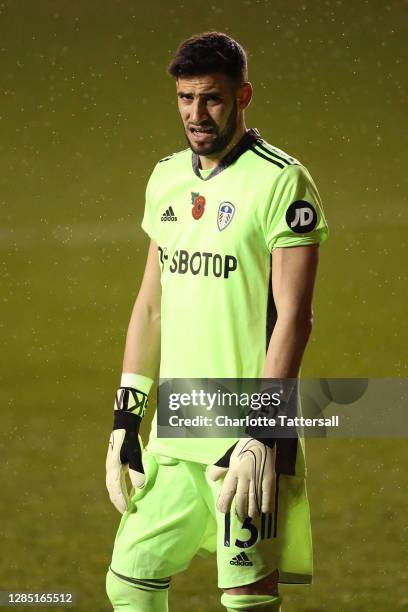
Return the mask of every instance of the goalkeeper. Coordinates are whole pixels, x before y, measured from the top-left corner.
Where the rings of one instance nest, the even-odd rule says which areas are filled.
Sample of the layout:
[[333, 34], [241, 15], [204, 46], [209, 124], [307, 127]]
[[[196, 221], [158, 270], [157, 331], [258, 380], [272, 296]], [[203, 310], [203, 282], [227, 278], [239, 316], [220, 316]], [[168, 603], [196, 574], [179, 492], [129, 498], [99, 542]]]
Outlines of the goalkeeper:
[[[252, 86], [248, 80], [246, 55], [241, 45], [225, 34], [213, 32], [196, 35], [180, 44], [168, 70], [175, 79], [178, 107], [188, 145], [188, 149], [164, 158], [157, 164], [148, 182], [142, 227], [151, 239], [144, 275], [129, 323], [120, 386], [115, 396], [113, 429], [108, 446], [106, 483], [111, 501], [122, 515], [107, 576], [107, 592], [115, 611], [166, 612], [170, 578], [186, 569], [194, 556], [216, 553], [221, 602], [227, 610], [280, 612], [279, 583], [309, 584], [312, 578], [312, 553], [303, 446], [299, 439], [266, 440], [255, 432], [242, 439], [177, 439], [157, 438], [155, 416], [146, 450], [141, 449], [139, 426], [148, 406], [149, 393], [155, 378], [296, 378], [311, 330], [313, 293], [320, 242], [328, 236], [318, 191], [308, 171], [298, 160], [265, 141], [256, 129], [246, 129], [245, 112], [252, 98]], [[134, 489], [128, 494], [125, 477], [127, 470]]]

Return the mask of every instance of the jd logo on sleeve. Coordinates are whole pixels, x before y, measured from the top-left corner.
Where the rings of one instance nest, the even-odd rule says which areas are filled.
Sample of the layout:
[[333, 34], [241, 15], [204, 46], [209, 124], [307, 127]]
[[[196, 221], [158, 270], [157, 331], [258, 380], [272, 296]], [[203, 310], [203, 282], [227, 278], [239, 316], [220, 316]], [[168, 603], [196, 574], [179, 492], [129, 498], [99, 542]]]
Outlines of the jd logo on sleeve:
[[302, 200], [298, 200], [290, 205], [286, 213], [286, 223], [293, 232], [300, 234], [311, 232], [315, 227], [317, 223], [317, 213], [313, 206], [307, 202]]

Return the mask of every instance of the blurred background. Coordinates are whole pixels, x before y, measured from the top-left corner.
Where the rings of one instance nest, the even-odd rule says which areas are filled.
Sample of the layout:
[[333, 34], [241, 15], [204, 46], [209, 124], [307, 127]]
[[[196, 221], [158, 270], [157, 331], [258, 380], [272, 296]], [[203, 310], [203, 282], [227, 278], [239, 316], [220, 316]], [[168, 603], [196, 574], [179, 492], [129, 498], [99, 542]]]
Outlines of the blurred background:
[[[147, 240], [140, 228], [146, 180], [158, 158], [185, 147], [172, 81], [164, 71], [179, 41], [194, 33], [215, 28], [235, 36], [248, 49], [250, 76], [256, 95], [247, 115], [247, 126], [257, 127], [268, 141], [304, 161], [319, 187], [331, 229], [331, 239], [322, 247], [320, 273], [315, 302], [315, 323], [302, 374], [313, 377], [407, 377], [407, 173], [403, 157], [407, 144], [404, 116], [407, 1], [261, 0], [203, 2], [114, 0], [6, 0], [0, 3], [0, 151], [1, 371], [0, 590], [76, 590], [79, 611], [109, 611], [103, 583], [119, 518], [105, 493], [104, 464], [112, 417], [113, 395], [119, 382], [126, 327], [145, 263]], [[308, 441], [309, 485], [315, 546], [316, 579], [312, 587], [284, 587], [285, 612], [370, 612], [408, 610], [407, 571], [407, 445], [405, 440], [366, 440]], [[214, 560], [195, 560], [187, 573], [174, 579], [170, 597], [171, 610], [205, 612], [220, 610]]]

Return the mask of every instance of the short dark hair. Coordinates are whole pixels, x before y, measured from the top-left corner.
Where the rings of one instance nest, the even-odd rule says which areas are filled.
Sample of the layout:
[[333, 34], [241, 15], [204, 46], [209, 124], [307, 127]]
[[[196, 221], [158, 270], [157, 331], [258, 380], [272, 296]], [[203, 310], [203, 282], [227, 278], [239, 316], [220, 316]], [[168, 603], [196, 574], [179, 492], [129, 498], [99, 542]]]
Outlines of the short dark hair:
[[242, 84], [247, 78], [247, 56], [245, 51], [239, 43], [225, 33], [213, 31], [195, 35], [182, 42], [179, 46], [168, 68], [169, 74], [175, 78], [196, 76], [213, 73], [222, 73], [235, 82]]

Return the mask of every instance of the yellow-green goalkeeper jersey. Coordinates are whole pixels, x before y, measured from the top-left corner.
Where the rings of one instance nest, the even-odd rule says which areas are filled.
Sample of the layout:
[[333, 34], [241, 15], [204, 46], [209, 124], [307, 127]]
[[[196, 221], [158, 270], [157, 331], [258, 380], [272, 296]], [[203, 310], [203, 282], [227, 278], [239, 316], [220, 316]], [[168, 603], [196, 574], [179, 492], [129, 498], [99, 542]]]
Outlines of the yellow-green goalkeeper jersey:
[[[247, 131], [235, 148], [213, 170], [201, 171], [199, 157], [188, 149], [162, 159], [156, 166], [148, 183], [142, 228], [157, 245], [160, 258], [162, 295], [160, 378], [262, 378], [267, 345], [277, 316], [271, 292], [271, 253], [275, 248], [308, 245], [320, 242], [327, 237], [327, 227], [317, 189], [308, 171], [299, 161], [264, 141], [255, 129]], [[218, 459], [236, 440], [219, 438], [203, 439], [157, 438], [154, 418], [148, 446], [149, 450], [185, 460], [209, 463]], [[287, 441], [279, 441], [290, 447], [290, 463], [296, 463], [297, 445]]]

